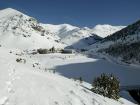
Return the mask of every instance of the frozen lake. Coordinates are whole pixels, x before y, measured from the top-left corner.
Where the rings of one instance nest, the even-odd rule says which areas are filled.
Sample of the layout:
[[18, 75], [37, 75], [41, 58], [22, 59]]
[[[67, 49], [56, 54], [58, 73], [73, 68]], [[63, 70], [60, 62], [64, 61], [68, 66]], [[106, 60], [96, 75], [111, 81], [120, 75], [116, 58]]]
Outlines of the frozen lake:
[[65, 65], [56, 66], [56, 71], [69, 78], [75, 78], [82, 77], [84, 81], [91, 83], [92, 83], [93, 79], [98, 76], [102, 73], [111, 73], [113, 74], [120, 79], [120, 81], [121, 85], [125, 86], [126, 85], [140, 85], [140, 68], [135, 68], [130, 66], [126, 66], [112, 63], [106, 60], [102, 59], [98, 59], [98, 60], [88, 62], [80, 63], [67, 64]]

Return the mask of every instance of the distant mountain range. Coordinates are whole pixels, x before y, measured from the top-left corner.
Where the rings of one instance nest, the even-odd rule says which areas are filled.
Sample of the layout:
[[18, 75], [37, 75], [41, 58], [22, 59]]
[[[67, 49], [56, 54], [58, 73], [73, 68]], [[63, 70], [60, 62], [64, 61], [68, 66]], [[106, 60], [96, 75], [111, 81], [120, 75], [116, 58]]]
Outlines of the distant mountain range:
[[[67, 24], [55, 25], [47, 24], [43, 24], [40, 26], [42, 26], [46, 29], [49, 34], [54, 35], [59, 37], [60, 42], [61, 42], [73, 48], [83, 48], [95, 43], [98, 41], [100, 41], [102, 38], [107, 36], [115, 32], [120, 30], [126, 26], [119, 26], [103, 25], [97, 25], [93, 28], [91, 28], [85, 27], [81, 28]], [[96, 37], [95, 39], [93, 38]]]
[[[126, 26], [120, 26], [102, 25], [98, 25], [91, 29], [87, 27], [81, 28], [67, 24], [56, 25], [46, 24], [39, 23], [36, 19], [26, 15], [16, 10], [9, 8], [5, 9], [0, 11], [0, 44], [6, 47], [14, 47], [22, 49], [28, 49], [45, 48], [49, 48], [53, 46], [57, 48], [61, 48], [68, 47], [68, 46], [74, 48], [83, 48], [95, 43], [96, 42], [101, 40], [103, 36], [104, 37], [107, 36], [125, 27]], [[95, 40], [94, 38], [95, 36]]]

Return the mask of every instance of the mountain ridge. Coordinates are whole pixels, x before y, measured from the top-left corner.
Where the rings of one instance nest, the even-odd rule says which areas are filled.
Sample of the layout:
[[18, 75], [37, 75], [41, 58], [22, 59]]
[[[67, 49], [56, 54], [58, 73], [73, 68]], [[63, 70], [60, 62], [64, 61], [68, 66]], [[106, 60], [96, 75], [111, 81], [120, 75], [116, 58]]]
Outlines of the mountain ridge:
[[118, 31], [111, 35], [106, 37], [101, 41], [95, 44], [94, 44], [87, 48], [88, 49], [93, 51], [94, 52], [102, 53], [104, 55], [114, 57], [115, 60], [116, 58], [116, 61], [121, 63], [130, 64], [134, 65], [139, 66], [140, 62], [140, 57], [139, 53], [140, 49], [139, 44], [140, 46], [140, 20], [139, 20], [135, 22], [122, 29], [123, 30]]
[[[71, 24], [59, 24], [61, 25], [45, 24], [39, 23], [36, 19], [26, 15], [16, 10], [11, 8], [8, 8], [3, 10], [0, 11], [1, 15], [0, 21], [0, 30], [2, 34], [4, 34], [8, 35], [12, 34], [12, 35], [7, 37], [7, 38], [10, 37], [12, 38], [10, 39], [16, 40], [16, 38], [20, 39], [19, 43], [14, 45], [14, 42], [10, 43], [10, 47], [12, 44], [18, 48], [22, 48], [22, 47], [27, 48], [30, 46], [24, 46], [22, 42], [22, 40], [26, 41], [33, 49], [36, 48], [55, 46], [57, 47], [59, 46], [63, 46], [60, 48], [67, 46], [71, 46], [74, 48], [81, 48], [89, 46], [89, 43], [93, 43], [92, 44], [98, 41], [99, 40], [94, 40], [93, 37], [92, 36], [96, 35], [96, 37], [99, 36], [99, 37], [102, 36], [99, 32], [101, 29], [104, 33], [104, 29], [106, 30], [108, 34], [105, 35], [108, 35], [112, 33], [117, 31], [115, 30], [112, 31], [112, 26], [105, 28], [106, 26], [97, 25], [101, 27], [102, 28], [97, 29], [97, 26], [95, 26], [96, 30], [93, 28], [91, 29], [87, 27], [80, 28], [80, 27], [69, 25]], [[2, 43], [9, 44], [6, 42], [11, 40], [5, 39], [4, 40], [0, 40], [1, 42]], [[89, 42], [81, 39], [90, 39], [88, 38], [92, 37], [92, 40]], [[121, 27], [116, 29], [119, 30], [123, 28]], [[39, 46], [39, 42], [42, 42], [41, 46], [40, 44]], [[25, 37], [23, 38], [19, 36], [21, 36]], [[99, 35], [97, 34], [94, 33], [99, 33]], [[18, 36], [16, 37], [12, 37], [13, 36]], [[47, 45], [48, 43], [49, 45], [49, 46]], [[93, 39], [93, 42], [91, 42], [92, 41]], [[37, 37], [38, 35], [38, 39]], [[46, 43], [45, 41], [46, 39]], [[19, 46], [21, 45], [21, 47]], [[94, 32], [95, 31], [97, 32]], [[26, 37], [26, 40], [25, 38]], [[38, 47], [35, 47], [36, 46]]]

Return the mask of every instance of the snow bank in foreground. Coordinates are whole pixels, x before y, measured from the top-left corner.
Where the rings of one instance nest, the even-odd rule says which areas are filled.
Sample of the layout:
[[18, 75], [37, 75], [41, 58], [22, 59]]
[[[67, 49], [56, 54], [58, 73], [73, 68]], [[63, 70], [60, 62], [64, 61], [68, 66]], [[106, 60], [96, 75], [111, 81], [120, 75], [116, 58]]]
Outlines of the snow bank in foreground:
[[121, 99], [118, 102], [114, 100], [106, 98], [102, 96], [95, 94], [83, 87], [78, 83], [57, 74], [46, 72], [36, 69], [30, 65], [33, 63], [31, 59], [28, 55], [24, 56], [24, 59], [26, 59], [26, 63], [22, 62], [16, 62], [16, 58], [21, 57], [22, 59], [22, 56], [15, 55], [14, 53], [9, 53], [10, 50], [4, 49], [5, 48], [0, 48], [0, 63], [1, 67], [0, 72], [0, 105], [8, 105], [6, 104], [13, 105], [135, 105], [127, 100]]

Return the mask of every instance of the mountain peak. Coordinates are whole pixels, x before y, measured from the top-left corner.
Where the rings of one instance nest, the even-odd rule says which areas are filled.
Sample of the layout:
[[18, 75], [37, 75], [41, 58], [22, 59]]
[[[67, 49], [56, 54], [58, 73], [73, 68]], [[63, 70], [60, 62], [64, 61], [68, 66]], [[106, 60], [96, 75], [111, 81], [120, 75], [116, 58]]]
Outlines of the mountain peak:
[[120, 27], [124, 28], [126, 26], [115, 26], [107, 24], [99, 24], [94, 27], [95, 28], [97, 29], [100, 28], [98, 29], [103, 28], [113, 28]]
[[102, 24], [104, 25], [99, 24], [97, 25], [92, 29], [93, 33], [94, 33], [102, 37], [105, 37], [118, 31], [126, 27], [127, 26], [114, 26], [107, 24]]
[[113, 25], [105, 24], [98, 24], [94, 27], [102, 27], [104, 26], [109, 27]]
[[0, 10], [0, 12], [11, 12], [22, 13], [17, 10], [12, 8], [8, 8]]
[[22, 13], [12, 8], [5, 8], [7, 9], [0, 10], [0, 18], [12, 16], [19, 14], [23, 14]]
[[10, 8], [6, 8], [2, 10], [4, 10], [14, 11], [18, 11], [16, 9]]

